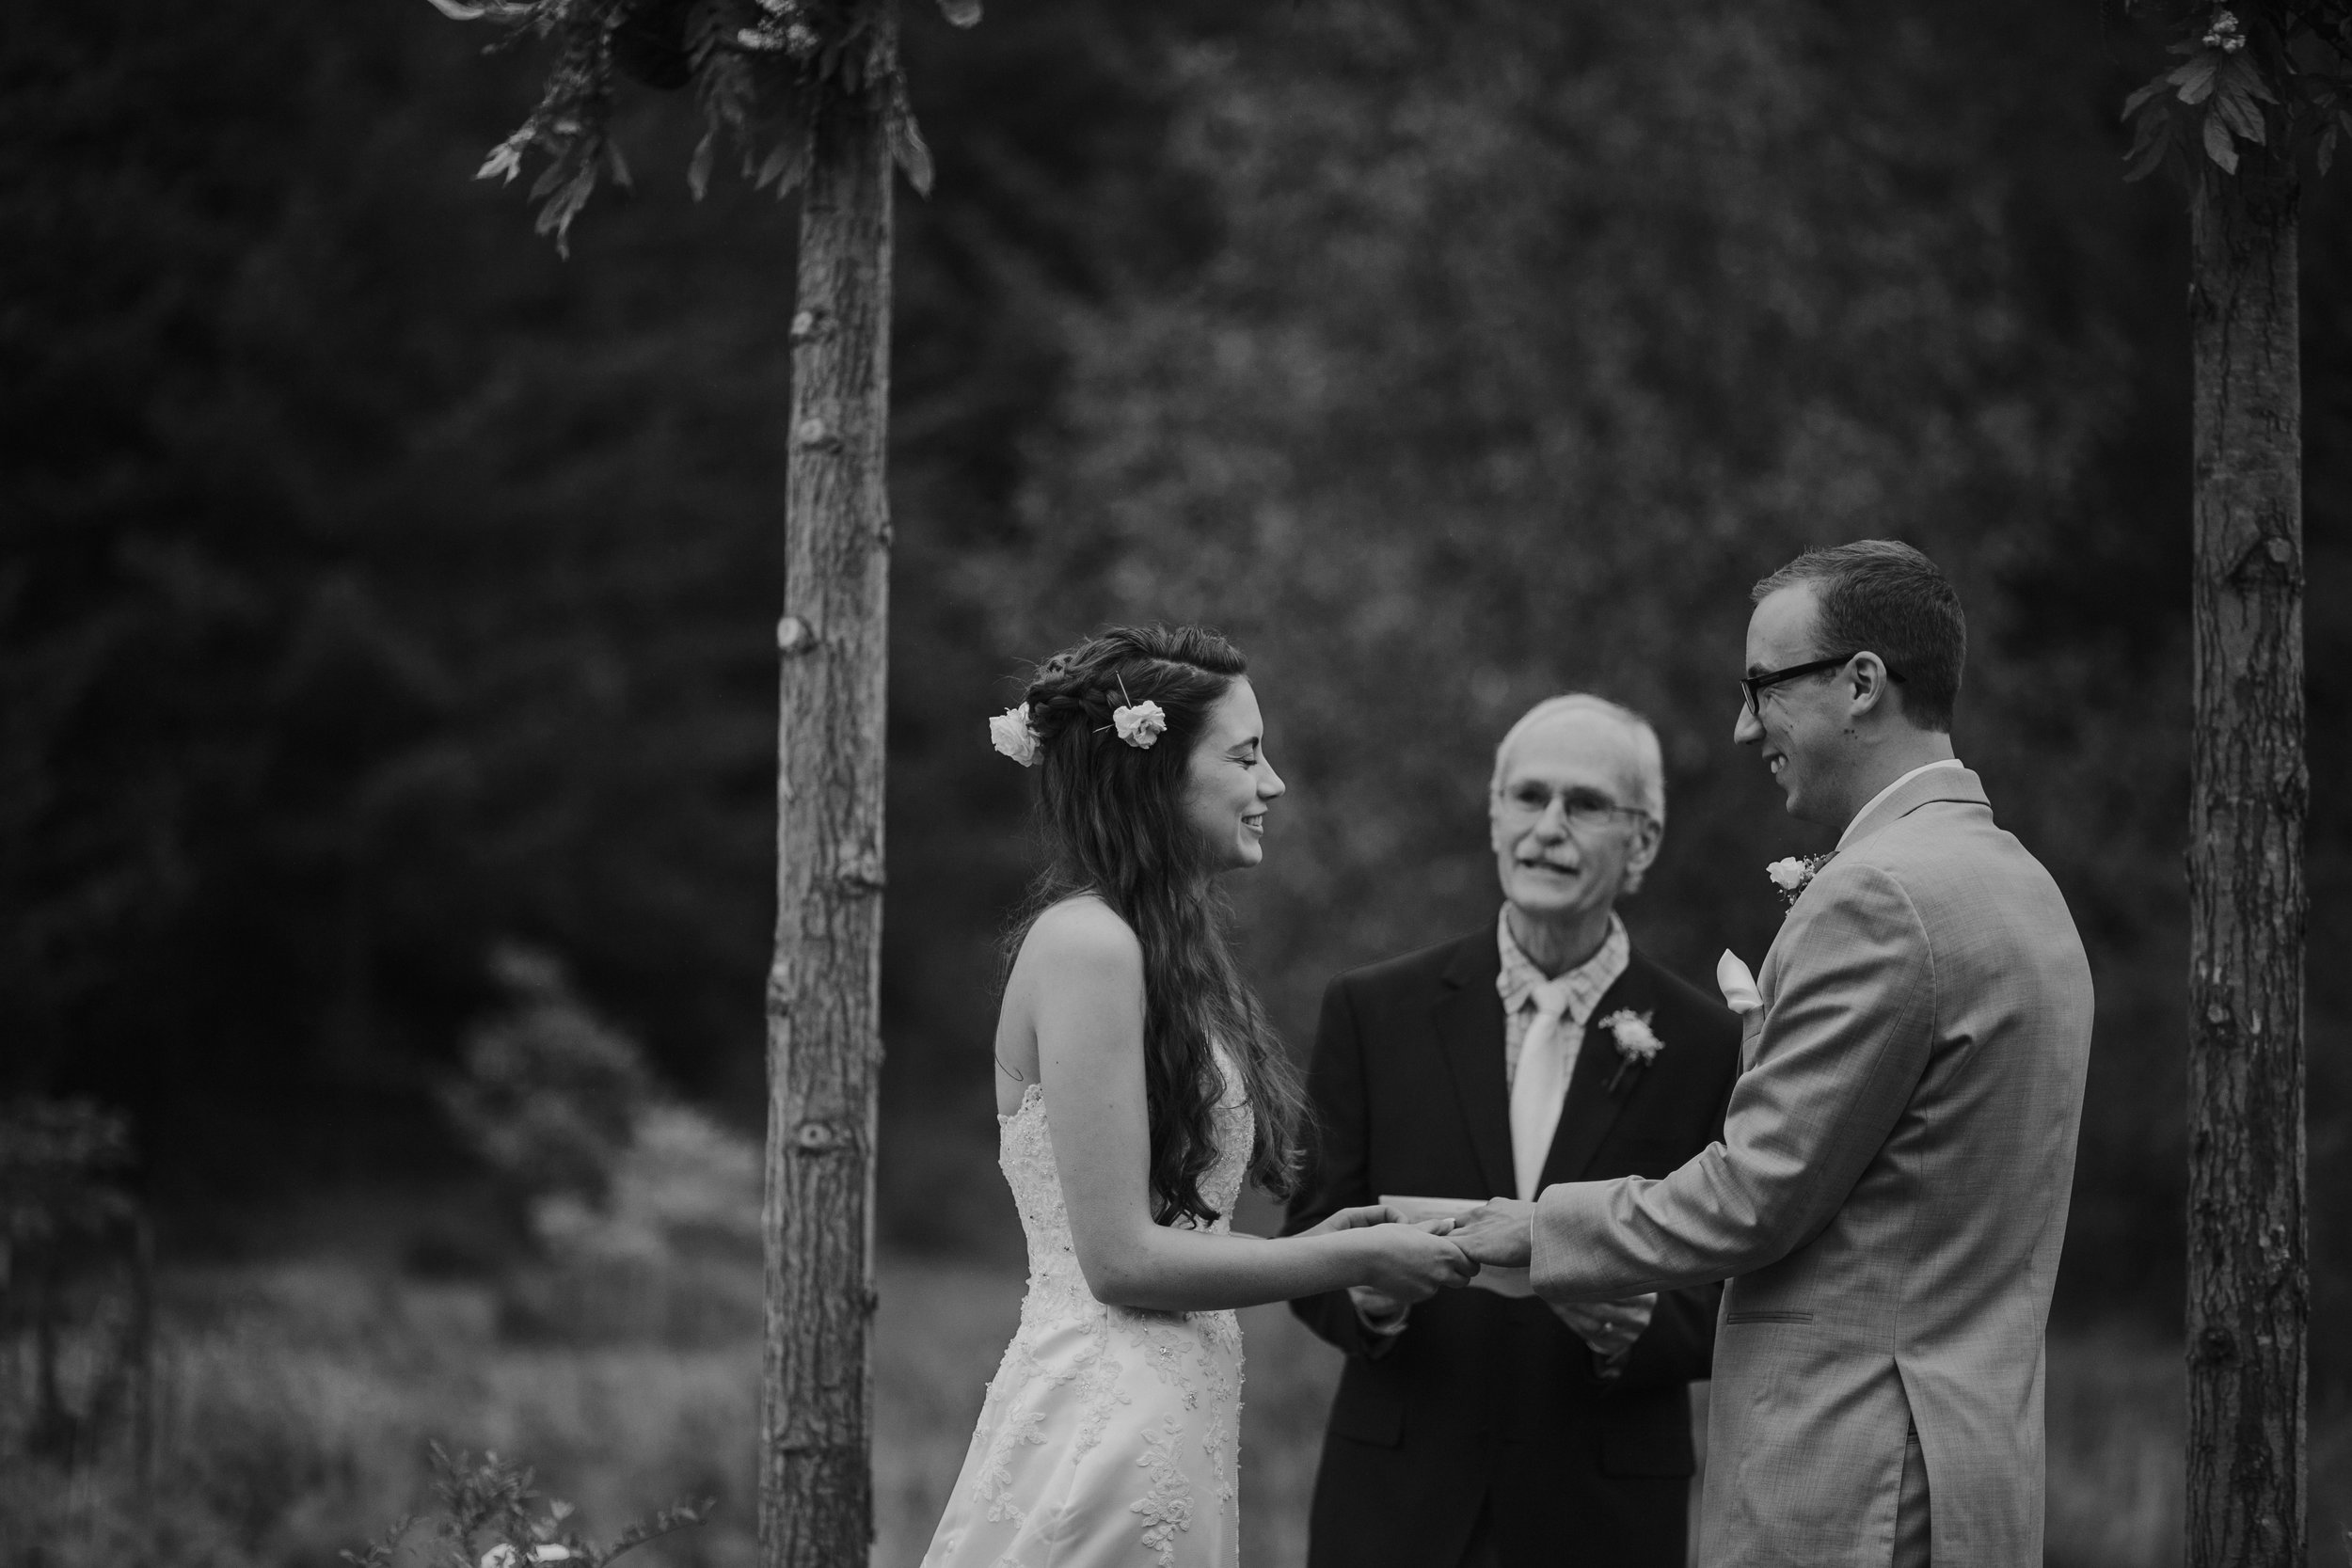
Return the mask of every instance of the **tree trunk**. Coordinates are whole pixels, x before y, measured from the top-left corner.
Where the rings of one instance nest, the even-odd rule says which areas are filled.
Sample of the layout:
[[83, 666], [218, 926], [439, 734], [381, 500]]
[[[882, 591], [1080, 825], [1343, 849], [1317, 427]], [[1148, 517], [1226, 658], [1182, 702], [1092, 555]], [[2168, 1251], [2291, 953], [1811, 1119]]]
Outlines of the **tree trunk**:
[[2305, 1341], [2308, 1312], [2301, 1001], [2306, 904], [2301, 867], [2307, 789], [2304, 757], [2296, 182], [2291, 164], [2251, 148], [2234, 178], [2210, 177], [2193, 213], [2194, 494], [2194, 706], [2188, 872], [2191, 918], [2189, 1095], [2187, 1568], [2301, 1568], [2304, 1563]]
[[761, 1568], [866, 1568], [872, 1540], [869, 1332], [875, 1302], [871, 1216], [877, 1118], [879, 963], [882, 917], [888, 527], [884, 476], [892, 214], [882, 96], [868, 84], [852, 95], [829, 85], [813, 111], [813, 158], [803, 195], [787, 497], [785, 615], [778, 626], [781, 678], [777, 925], [767, 998], [769, 1102], [765, 1199], [766, 1259], [759, 1535]]

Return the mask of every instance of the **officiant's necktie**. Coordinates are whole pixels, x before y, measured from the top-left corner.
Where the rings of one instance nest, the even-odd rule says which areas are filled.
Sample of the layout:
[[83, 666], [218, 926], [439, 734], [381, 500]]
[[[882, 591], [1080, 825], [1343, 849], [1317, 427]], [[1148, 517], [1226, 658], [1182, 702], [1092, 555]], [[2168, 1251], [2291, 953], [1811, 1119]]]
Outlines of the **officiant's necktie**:
[[1568, 1031], [1577, 1025], [1564, 1021], [1573, 990], [1571, 976], [1565, 975], [1533, 987], [1528, 994], [1534, 1009], [1511, 1084], [1510, 1120], [1514, 1171], [1519, 1198], [1532, 1200], [1537, 1193], [1542, 1168], [1562, 1114], [1566, 1087]]

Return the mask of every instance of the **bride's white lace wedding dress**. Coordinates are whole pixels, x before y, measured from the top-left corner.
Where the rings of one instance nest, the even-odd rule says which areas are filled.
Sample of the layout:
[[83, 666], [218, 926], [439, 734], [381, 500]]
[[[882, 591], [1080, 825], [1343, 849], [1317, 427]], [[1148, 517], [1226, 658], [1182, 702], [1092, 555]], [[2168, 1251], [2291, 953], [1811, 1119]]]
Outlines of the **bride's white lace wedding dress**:
[[[968, 1454], [923, 1568], [1233, 1568], [1238, 1560], [1237, 1452], [1243, 1355], [1239, 1325], [1232, 1312], [1160, 1312], [1107, 1306], [1093, 1298], [1079, 1270], [1054, 1155], [1041, 1085], [1030, 1085], [1015, 1113], [1000, 1117], [1000, 1163], [1014, 1196], [1026, 1239], [1030, 1273], [1020, 1324], [989, 1390]], [[1235, 1073], [1226, 1072], [1232, 1090], [1214, 1114], [1217, 1156], [1200, 1187], [1225, 1232], [1248, 1166], [1254, 1126]]]

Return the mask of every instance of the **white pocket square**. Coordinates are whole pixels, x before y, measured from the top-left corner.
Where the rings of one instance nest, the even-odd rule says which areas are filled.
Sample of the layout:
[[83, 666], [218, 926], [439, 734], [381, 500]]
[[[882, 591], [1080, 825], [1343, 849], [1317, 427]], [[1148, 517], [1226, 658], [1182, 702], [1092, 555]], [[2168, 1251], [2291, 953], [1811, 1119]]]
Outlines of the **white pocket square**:
[[1716, 968], [1716, 979], [1727, 1006], [1736, 1013], [1743, 1015], [1762, 1006], [1763, 1001], [1755, 978], [1748, 966], [1727, 948], [1719, 958]]

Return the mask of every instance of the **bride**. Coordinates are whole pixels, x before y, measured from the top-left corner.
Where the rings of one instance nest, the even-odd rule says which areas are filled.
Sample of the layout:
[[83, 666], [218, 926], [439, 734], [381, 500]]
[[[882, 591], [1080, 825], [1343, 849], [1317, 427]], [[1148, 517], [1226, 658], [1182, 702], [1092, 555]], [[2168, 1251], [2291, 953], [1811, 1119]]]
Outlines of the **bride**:
[[1259, 705], [1240, 653], [1216, 634], [1195, 628], [1120, 628], [1091, 638], [1040, 666], [1021, 705], [990, 722], [996, 749], [1041, 772], [1041, 820], [1051, 857], [1016, 939], [995, 1035], [1001, 1164], [1021, 1213], [1031, 1269], [1019, 1328], [991, 1386], [962, 1469], [924, 1563], [926, 1568], [1229, 1568], [1238, 1560], [1237, 1447], [1243, 1346], [1232, 1308], [1359, 1285], [1416, 1301], [1475, 1272], [1442, 1230], [1399, 1223], [1381, 1207], [1346, 1210], [1309, 1233], [1277, 1241], [1232, 1233], [1230, 1216], [1246, 1176], [1281, 1194], [1293, 1181], [1301, 1099], [1295, 1076], [1220, 933], [1211, 879], [1260, 862], [1265, 812], [1286, 788], [1267, 759]]

